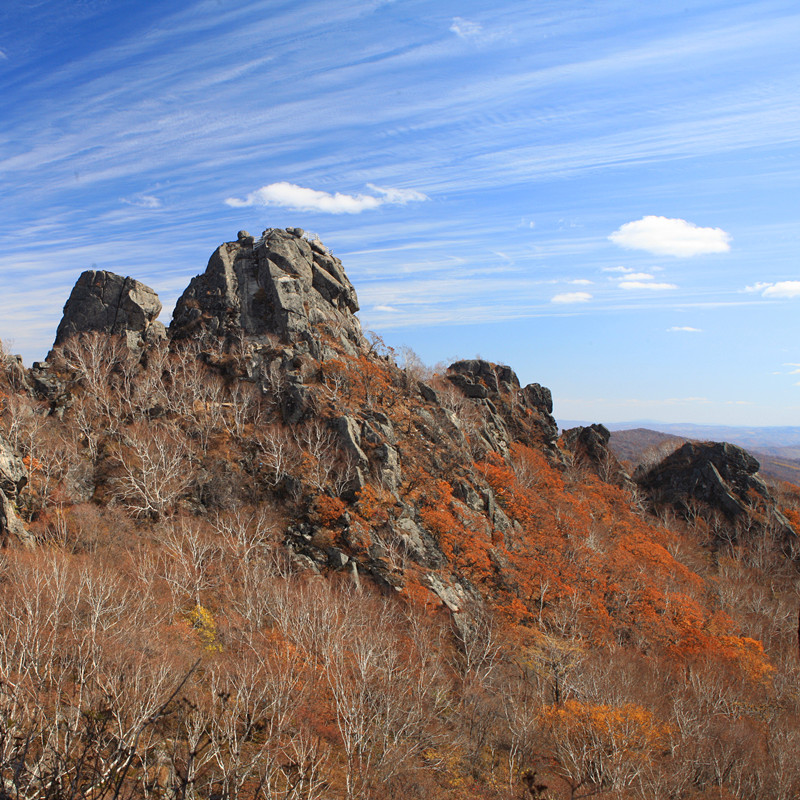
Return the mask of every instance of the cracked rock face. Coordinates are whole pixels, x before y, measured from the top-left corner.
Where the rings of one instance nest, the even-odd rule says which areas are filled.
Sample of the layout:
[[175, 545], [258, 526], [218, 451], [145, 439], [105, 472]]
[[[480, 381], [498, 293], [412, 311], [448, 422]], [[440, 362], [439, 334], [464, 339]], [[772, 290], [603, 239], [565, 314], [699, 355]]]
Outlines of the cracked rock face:
[[194, 278], [177, 303], [170, 329], [171, 337], [182, 338], [200, 333], [233, 338], [241, 334], [257, 342], [271, 335], [277, 336], [284, 342], [306, 341], [314, 351], [318, 346], [318, 331], [323, 328], [353, 352], [364, 344], [360, 324], [353, 314], [359, 309], [356, 294], [339, 261], [320, 242], [307, 240], [301, 229], [267, 229], [258, 240], [241, 230], [236, 241], [222, 244], [211, 256], [205, 273]]
[[62, 343], [75, 334], [90, 332], [102, 332], [126, 337], [129, 347], [133, 348], [140, 347], [146, 339], [164, 337], [164, 326], [156, 320], [162, 308], [158, 296], [151, 288], [136, 280], [103, 270], [88, 270], [81, 274], [64, 307], [63, 316], [57, 330], [54, 347]]

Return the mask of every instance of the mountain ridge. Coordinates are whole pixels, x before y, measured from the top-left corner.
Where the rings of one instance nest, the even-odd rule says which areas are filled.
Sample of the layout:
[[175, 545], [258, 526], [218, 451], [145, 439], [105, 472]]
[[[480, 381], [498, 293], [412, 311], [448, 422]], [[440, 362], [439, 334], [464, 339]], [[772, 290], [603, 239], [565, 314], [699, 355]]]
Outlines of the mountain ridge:
[[[44, 361], [27, 370], [6, 356], [0, 410], [0, 490], [6, 515], [0, 611], [4, 667], [19, 679], [1, 687], [0, 722], [15, 734], [0, 762], [10, 792], [33, 797], [96, 764], [72, 784], [74, 797], [214, 796], [291, 798], [573, 798], [580, 787], [621, 800], [663, 792], [694, 800], [736, 790], [735, 780], [709, 767], [720, 747], [747, 772], [749, 797], [767, 799], [800, 785], [800, 772], [787, 741], [800, 712], [793, 682], [800, 495], [761, 482], [753, 459], [737, 445], [683, 446], [640, 474], [628, 472], [610, 449], [611, 431], [597, 423], [558, 432], [550, 390], [536, 383], [522, 386], [511, 367], [476, 359], [458, 361], [439, 373], [398, 365], [391, 349], [359, 328], [355, 290], [325, 248], [294, 228], [222, 243], [184, 293], [166, 335], [142, 336], [142, 315], [134, 307], [120, 331], [119, 296], [103, 289], [120, 275], [82, 281], [98, 313], [64, 312], [77, 323]], [[58, 706], [62, 724], [46, 727]]]

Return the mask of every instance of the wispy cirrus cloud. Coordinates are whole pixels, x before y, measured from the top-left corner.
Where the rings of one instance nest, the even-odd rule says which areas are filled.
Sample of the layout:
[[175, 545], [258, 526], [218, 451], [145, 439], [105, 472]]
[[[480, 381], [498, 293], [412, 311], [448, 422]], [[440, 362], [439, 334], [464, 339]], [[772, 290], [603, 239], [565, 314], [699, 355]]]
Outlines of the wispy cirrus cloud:
[[460, 38], [468, 41], [482, 38], [485, 35], [483, 26], [476, 22], [460, 17], [454, 17], [449, 30], [454, 33]]
[[140, 194], [139, 194], [128, 197], [119, 198], [121, 203], [139, 208], [152, 209], [160, 208], [162, 204], [158, 198], [152, 195]]
[[744, 291], [750, 293], [760, 293], [763, 297], [770, 298], [792, 299], [790, 298], [800, 297], [800, 281], [796, 280], [788, 280], [790, 281], [768, 282], [759, 282], [750, 286], [745, 287]]
[[267, 206], [280, 207], [298, 211], [306, 211], [336, 214], [357, 214], [367, 210], [373, 210], [385, 205], [404, 205], [410, 202], [421, 202], [429, 199], [427, 195], [415, 190], [379, 187], [373, 184], [366, 184], [375, 194], [362, 194], [352, 195], [338, 192], [330, 193], [282, 181], [266, 185], [250, 193], [243, 199], [232, 197], [226, 199], [224, 203], [235, 208], [254, 206]]
[[[665, 291], [678, 288], [677, 285], [666, 282], [655, 282], [653, 274], [645, 272], [637, 272], [633, 269], [621, 266], [609, 268], [607, 267], [600, 270], [609, 274], [609, 280], [615, 283], [618, 288], [627, 291], [643, 290], [656, 291]], [[655, 270], [659, 270], [659, 267], [654, 267]]]
[[659, 255], [669, 255], [680, 257], [729, 252], [731, 235], [719, 228], [700, 227], [683, 219], [649, 215], [641, 219], [624, 224], [608, 237], [610, 241], [627, 249], [642, 250]]

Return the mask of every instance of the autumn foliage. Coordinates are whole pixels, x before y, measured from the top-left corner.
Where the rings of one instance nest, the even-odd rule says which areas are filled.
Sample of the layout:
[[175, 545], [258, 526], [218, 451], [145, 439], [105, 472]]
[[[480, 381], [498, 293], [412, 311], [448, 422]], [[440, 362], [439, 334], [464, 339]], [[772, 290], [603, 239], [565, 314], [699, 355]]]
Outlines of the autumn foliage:
[[[325, 358], [306, 369], [304, 417], [285, 420], [286, 382], [275, 373], [257, 389], [248, 381], [246, 352], [209, 353], [199, 342], [153, 347], [146, 362], [132, 363], [118, 341], [73, 342], [53, 363], [70, 387], [70, 401], [57, 407], [31, 395], [5, 375], [0, 410], [5, 437], [22, 457], [28, 483], [16, 504], [30, 539], [9, 543], [0, 560], [0, 796], [17, 798], [212, 798], [251, 800], [582, 798], [785, 799], [800, 797], [796, 562], [784, 543], [762, 538], [711, 547], [704, 523], [648, 514], [631, 486], [575, 464], [566, 451], [543, 441], [530, 408], [513, 421], [516, 439], [494, 449], [485, 426], [499, 407], [514, 410], [513, 396], [491, 409], [442, 381], [426, 390], [379, 345], [353, 356], [328, 340]], [[776, 488], [784, 517], [800, 524], [800, 493], [789, 485]]]

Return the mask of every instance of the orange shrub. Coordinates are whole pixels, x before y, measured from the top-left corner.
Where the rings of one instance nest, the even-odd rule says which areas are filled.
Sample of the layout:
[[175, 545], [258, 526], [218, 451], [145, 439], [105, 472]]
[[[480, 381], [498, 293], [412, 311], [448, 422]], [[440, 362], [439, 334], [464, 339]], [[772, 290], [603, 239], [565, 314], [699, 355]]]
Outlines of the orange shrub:
[[324, 495], [318, 495], [314, 500], [312, 504], [311, 519], [321, 525], [328, 527], [339, 521], [345, 512], [346, 508], [345, 504], [341, 499]]

